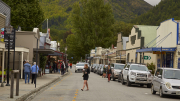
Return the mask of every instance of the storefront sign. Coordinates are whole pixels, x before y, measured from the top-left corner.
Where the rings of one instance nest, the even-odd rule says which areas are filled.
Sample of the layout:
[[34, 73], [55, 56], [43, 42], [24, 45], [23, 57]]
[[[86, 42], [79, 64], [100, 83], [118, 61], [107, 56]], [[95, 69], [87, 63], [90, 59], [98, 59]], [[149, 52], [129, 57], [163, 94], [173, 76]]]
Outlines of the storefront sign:
[[[153, 54], [161, 54], [161, 52], [157, 51], [153, 51]], [[162, 54], [165, 54], [167, 52], [162, 52]]]
[[180, 69], [180, 58], [178, 58], [178, 69]]
[[49, 69], [45, 69], [45, 74], [49, 74]]
[[150, 60], [152, 58], [149, 56], [144, 56], [144, 60]]

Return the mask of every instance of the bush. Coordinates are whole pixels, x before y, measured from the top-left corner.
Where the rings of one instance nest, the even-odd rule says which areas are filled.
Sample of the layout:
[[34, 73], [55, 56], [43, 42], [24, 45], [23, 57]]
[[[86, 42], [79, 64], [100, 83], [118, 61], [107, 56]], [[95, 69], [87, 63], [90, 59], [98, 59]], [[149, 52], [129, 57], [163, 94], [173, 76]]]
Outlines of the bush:
[[147, 67], [150, 71], [151, 70], [153, 71], [150, 73], [154, 74], [155, 70], [155, 65], [152, 63], [147, 63]]

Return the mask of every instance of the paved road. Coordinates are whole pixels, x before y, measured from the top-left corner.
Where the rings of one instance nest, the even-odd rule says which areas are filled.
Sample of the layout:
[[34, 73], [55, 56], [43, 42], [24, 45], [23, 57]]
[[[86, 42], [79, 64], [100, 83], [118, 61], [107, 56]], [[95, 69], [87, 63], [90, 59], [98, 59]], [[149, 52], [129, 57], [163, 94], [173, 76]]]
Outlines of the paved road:
[[100, 76], [91, 72], [90, 75], [88, 82], [90, 91], [81, 91], [80, 89], [82, 88], [83, 84], [82, 73], [74, 73], [74, 69], [72, 69], [70, 75], [67, 76], [62, 80], [50, 87], [46, 90], [40, 94], [35, 97], [32, 101], [180, 101], [180, 97], [170, 96], [168, 96], [164, 98], [160, 98], [158, 94], [154, 95], [150, 94], [150, 88], [142, 87], [141, 87], [138, 85], [134, 85], [130, 87], [128, 87], [116, 81], [107, 82], [107, 78], [103, 78]]

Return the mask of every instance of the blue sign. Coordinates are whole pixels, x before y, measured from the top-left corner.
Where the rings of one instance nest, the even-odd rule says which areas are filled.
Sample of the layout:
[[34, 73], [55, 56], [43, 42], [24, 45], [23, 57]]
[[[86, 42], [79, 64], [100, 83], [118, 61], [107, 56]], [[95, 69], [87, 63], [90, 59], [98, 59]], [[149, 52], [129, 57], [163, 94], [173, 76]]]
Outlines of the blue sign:
[[1, 28], [2, 31], [4, 31], [4, 28]]
[[180, 69], [180, 58], [178, 58], [178, 69]]
[[72, 59], [74, 58], [72, 57], [71, 57]]

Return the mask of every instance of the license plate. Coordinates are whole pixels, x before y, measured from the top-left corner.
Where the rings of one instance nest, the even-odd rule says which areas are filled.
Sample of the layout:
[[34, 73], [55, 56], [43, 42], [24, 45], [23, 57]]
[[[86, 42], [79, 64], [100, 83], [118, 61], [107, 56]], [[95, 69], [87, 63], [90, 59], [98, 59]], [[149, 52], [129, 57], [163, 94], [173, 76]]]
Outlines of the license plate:
[[180, 95], [180, 91], [178, 91], [177, 90], [176, 95]]

